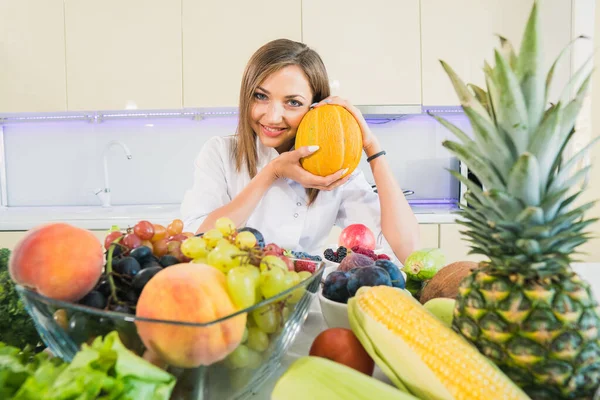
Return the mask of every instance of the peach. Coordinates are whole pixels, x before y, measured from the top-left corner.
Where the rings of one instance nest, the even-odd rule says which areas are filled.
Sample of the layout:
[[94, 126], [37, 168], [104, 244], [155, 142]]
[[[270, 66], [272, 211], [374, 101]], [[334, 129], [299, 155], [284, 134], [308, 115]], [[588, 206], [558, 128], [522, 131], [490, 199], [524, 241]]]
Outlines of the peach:
[[374, 361], [367, 352], [353, 332], [354, 331], [344, 328], [330, 328], [320, 333], [314, 340], [309, 351], [309, 355], [314, 356], [323, 357], [347, 366], [365, 374], [371, 376], [374, 371]]
[[145, 346], [170, 365], [183, 368], [193, 368], [203, 365], [208, 365], [222, 360], [241, 343], [246, 323], [246, 314], [244, 313], [217, 323], [212, 322], [238, 311], [228, 293], [225, 274], [213, 267], [203, 264], [180, 263], [166, 268], [155, 275], [146, 285], [142, 291], [136, 307], [136, 317], [163, 320], [202, 324], [207, 324], [200, 327], [144, 321], [136, 321], [138, 333]]
[[99, 239], [87, 230], [64, 223], [51, 223], [36, 227], [28, 231], [15, 247], [10, 258], [9, 270], [11, 277], [16, 283], [34, 290], [43, 295], [55, 299], [74, 302], [79, 300], [92, 290], [102, 274], [104, 261], [102, 244]]

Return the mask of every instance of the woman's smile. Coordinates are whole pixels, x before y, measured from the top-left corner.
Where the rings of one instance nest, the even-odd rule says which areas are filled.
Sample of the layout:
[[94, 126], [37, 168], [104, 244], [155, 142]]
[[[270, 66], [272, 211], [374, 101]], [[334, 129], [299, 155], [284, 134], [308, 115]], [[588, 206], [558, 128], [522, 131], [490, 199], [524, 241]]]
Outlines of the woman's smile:
[[276, 127], [260, 124], [261, 127], [264, 135], [274, 138], [277, 137], [283, 133], [288, 129], [284, 127]]

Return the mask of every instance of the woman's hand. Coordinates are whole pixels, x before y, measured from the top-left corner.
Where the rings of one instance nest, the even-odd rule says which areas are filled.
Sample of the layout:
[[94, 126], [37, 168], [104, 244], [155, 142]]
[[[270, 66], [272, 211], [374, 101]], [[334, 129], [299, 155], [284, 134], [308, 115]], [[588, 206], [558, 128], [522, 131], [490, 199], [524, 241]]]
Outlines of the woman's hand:
[[284, 152], [268, 164], [276, 178], [288, 178], [299, 183], [306, 188], [313, 188], [326, 191], [332, 190], [345, 183], [351, 177], [349, 175], [341, 179], [346, 170], [341, 170], [331, 175], [324, 177], [314, 175], [304, 169], [300, 163], [300, 159], [308, 156], [317, 150], [319, 146], [306, 146], [290, 151]]
[[362, 133], [363, 149], [368, 157], [379, 150], [379, 144], [377, 139], [371, 130], [359, 109], [352, 105], [348, 101], [337, 96], [330, 96], [311, 106], [312, 109], [327, 104], [335, 104], [343, 107], [352, 114], [359, 124]]

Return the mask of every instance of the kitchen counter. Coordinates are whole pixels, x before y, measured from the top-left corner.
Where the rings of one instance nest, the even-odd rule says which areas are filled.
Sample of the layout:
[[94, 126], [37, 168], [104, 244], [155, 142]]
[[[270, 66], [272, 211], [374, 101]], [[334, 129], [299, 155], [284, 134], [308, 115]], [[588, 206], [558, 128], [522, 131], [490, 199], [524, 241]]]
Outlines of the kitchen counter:
[[[254, 400], [268, 400], [277, 380], [285, 371], [293, 361], [300, 357], [308, 355], [311, 345], [316, 336], [324, 330], [328, 328], [322, 316], [318, 298], [314, 297], [308, 316], [298, 335], [282, 359], [282, 364], [280, 369], [267, 381], [260, 388], [251, 398]], [[600, 303], [600, 262], [595, 263], [576, 263], [572, 266], [580, 276], [591, 284], [597, 299]], [[375, 366], [374, 377], [389, 384], [392, 384], [379, 368]]]
[[[6, 207], [0, 208], [0, 231], [22, 231], [30, 229], [43, 223], [62, 221], [82, 228], [103, 230], [108, 229], [113, 225], [117, 225], [122, 228], [132, 226], [140, 220], [145, 219], [160, 224], [168, 224], [174, 219], [180, 217], [179, 210], [179, 204], [166, 204], [164, 205], [139, 205], [103, 207], [99, 206], [32, 207]], [[454, 209], [445, 204], [443, 205], [414, 205], [413, 209], [419, 223], [429, 224], [452, 223], [456, 220], [457, 216], [451, 213]]]

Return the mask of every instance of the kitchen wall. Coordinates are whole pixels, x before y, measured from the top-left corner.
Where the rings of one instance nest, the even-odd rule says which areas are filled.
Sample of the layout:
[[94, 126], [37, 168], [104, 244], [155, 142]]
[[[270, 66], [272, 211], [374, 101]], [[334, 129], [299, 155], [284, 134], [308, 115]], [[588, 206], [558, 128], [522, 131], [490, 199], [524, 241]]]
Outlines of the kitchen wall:
[[[190, 119], [163, 119], [107, 120], [100, 123], [79, 122], [25, 123], [4, 125], [8, 202], [8, 206], [47, 206], [100, 205], [93, 189], [104, 187], [103, 155], [109, 143], [117, 139], [127, 146], [133, 157], [129, 160], [120, 146], [111, 146], [106, 154], [113, 205], [140, 204], [171, 204], [180, 202], [186, 189], [191, 185], [193, 176], [193, 161], [206, 139], [216, 135], [221, 136], [235, 133], [236, 117], [215, 117], [197, 121]], [[397, 120], [369, 120], [372, 129], [379, 137], [386, 150], [395, 175], [402, 187], [416, 192], [410, 199], [458, 199], [458, 184], [445, 169], [458, 169], [458, 162], [440, 145], [444, 139], [451, 136], [448, 131], [427, 115], [413, 115]], [[448, 114], [448, 118], [468, 131], [468, 122], [463, 116]], [[364, 156], [360, 166], [370, 183], [374, 181]]]
[[[589, 117], [591, 124], [591, 135], [590, 139], [600, 136], [600, 76], [597, 76], [600, 72], [600, 4], [596, 5], [595, 12], [595, 21], [593, 46], [596, 51], [594, 60], [595, 68], [594, 74], [592, 78], [591, 105], [591, 111]], [[581, 197], [581, 203], [591, 201], [596, 201], [600, 200], [600, 144], [597, 144], [592, 150], [588, 161], [592, 166], [589, 178], [589, 185], [587, 189]], [[587, 229], [594, 234], [594, 238], [578, 249], [583, 253], [580, 259], [598, 261], [600, 258], [600, 223], [596, 223]], [[600, 218], [600, 202], [585, 215], [589, 218]]]

